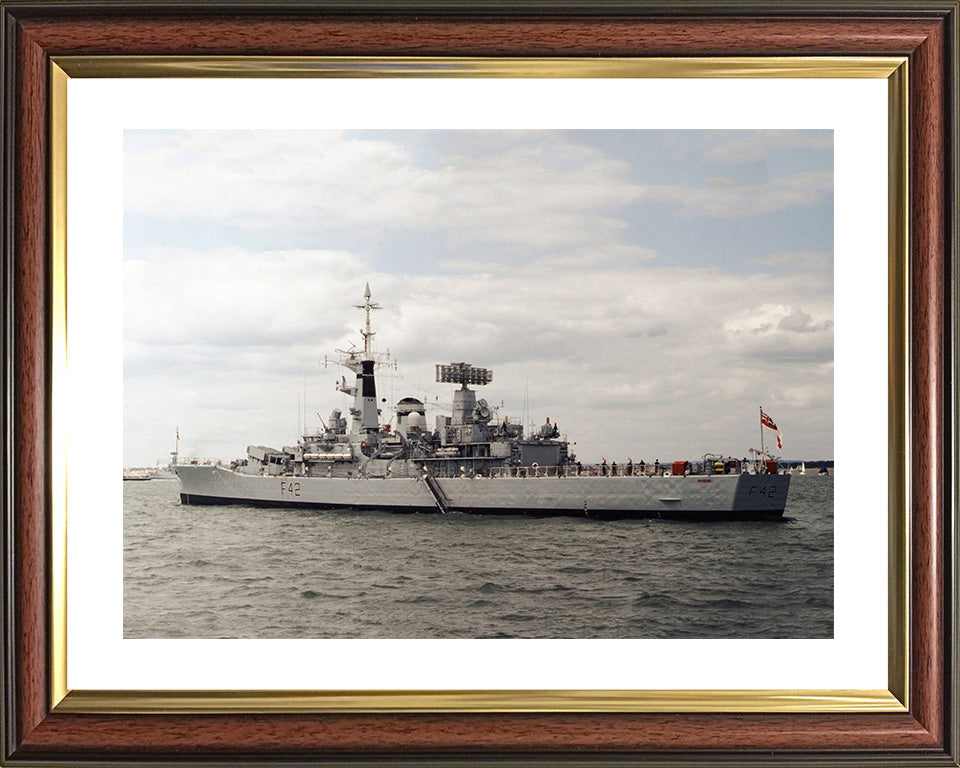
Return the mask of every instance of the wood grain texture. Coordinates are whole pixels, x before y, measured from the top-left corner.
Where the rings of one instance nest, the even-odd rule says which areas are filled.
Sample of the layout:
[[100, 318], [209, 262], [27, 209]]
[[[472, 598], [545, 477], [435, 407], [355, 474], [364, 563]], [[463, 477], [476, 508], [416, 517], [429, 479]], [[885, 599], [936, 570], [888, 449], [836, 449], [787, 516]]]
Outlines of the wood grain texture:
[[93, 742], [105, 753], [120, 755], [182, 748], [250, 754], [275, 753], [298, 754], [365, 750], [387, 752], [402, 750], [430, 751], [464, 749], [530, 752], [588, 750], [638, 751], [688, 749], [727, 750], [798, 750], [811, 749], [856, 750], [866, 747], [889, 750], [935, 748], [938, 743], [908, 715], [861, 716], [833, 715], [792, 716], [776, 715], [495, 715], [355, 715], [293, 716], [275, 715], [215, 716], [52, 716], [24, 744], [23, 755], [82, 749]]
[[22, 38], [16, 52], [19, 77], [16, 162], [17, 190], [15, 232], [14, 290], [17, 300], [14, 309], [14, 381], [15, 393], [14, 440], [14, 501], [17, 524], [15, 531], [16, 614], [18, 622], [17, 649], [17, 728], [21, 741], [47, 716], [46, 682], [47, 678], [46, 551], [46, 443], [47, 427], [46, 384], [47, 326], [46, 187], [45, 58], [42, 48]]
[[499, 56], [626, 55], [750, 55], [830, 53], [841, 49], [849, 54], [876, 55], [912, 51], [928, 37], [937, 23], [927, 19], [913, 19], [896, 22], [861, 20], [853, 31], [849, 23], [828, 19], [777, 21], [765, 19], [714, 20], [700, 21], [661, 19], [638, 22], [625, 19], [572, 19], [510, 22], [468, 19], [380, 19], [366, 20], [335, 18], [314, 19], [152, 20], [149, 24], [134, 20], [25, 20], [24, 32], [52, 55], [120, 54], [135, 51], [143, 54], [382, 55], [486, 55]]
[[944, 339], [943, 335], [945, 248], [944, 200], [942, 190], [945, 169], [943, 73], [944, 69], [943, 30], [937, 28], [917, 50], [911, 62], [915, 73], [911, 78], [911, 194], [912, 250], [911, 321], [913, 329], [911, 348], [912, 408], [914, 475], [911, 504], [914, 517], [912, 548], [913, 587], [912, 592], [912, 711], [936, 739], [943, 739], [943, 672], [944, 668], [943, 559], [943, 431], [948, 412], [944, 399], [943, 372]]
[[[379, 17], [135, 18], [120, 8], [113, 17], [44, 18], [42, 14], [26, 13], [19, 26], [16, 59], [18, 74], [16, 265], [16, 412], [17, 752], [18, 759], [178, 756], [199, 757], [277, 755], [471, 755], [474, 760], [495, 755], [599, 754], [633, 756], [650, 751], [717, 751], [742, 755], [790, 751], [810, 755], [831, 750], [848, 756], [882, 753], [944, 762], [943, 469], [944, 371], [942, 365], [946, 215], [943, 195], [947, 134], [944, 118], [945, 39], [942, 20], [914, 15], [908, 18], [684, 19], [591, 18], [495, 19]], [[117, 716], [48, 714], [46, 695], [46, 421], [46, 187], [46, 56], [108, 54], [463, 55], [643, 55], [866, 54], [911, 56], [912, 225], [911, 342], [913, 477], [912, 713], [905, 715], [369, 715]]]

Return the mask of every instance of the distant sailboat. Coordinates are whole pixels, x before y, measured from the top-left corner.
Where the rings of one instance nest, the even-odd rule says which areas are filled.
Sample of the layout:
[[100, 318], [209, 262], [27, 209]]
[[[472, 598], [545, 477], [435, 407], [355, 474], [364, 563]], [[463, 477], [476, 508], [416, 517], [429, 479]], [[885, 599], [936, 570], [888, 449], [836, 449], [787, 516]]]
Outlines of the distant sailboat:
[[818, 474], [821, 475], [825, 475], [829, 474], [828, 470], [825, 463], [822, 463], [819, 469]]
[[806, 475], [805, 462], [801, 462], [801, 463], [798, 474], [802, 475]]

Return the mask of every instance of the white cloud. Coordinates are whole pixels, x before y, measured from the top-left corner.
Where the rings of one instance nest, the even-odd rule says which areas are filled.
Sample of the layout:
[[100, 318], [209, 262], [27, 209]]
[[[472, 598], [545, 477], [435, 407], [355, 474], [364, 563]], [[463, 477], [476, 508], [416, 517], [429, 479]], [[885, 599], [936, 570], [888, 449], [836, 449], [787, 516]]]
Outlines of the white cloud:
[[[822, 373], [825, 356], [832, 357], [832, 306], [821, 276], [727, 274], [716, 270], [664, 269], [639, 260], [629, 268], [559, 269], [559, 275], [544, 274], [538, 266], [520, 264], [508, 272], [405, 277], [375, 272], [356, 254], [320, 252], [183, 252], [167, 255], [162, 264], [131, 263], [126, 274], [126, 413], [128, 430], [160, 448], [174, 425], [198, 444], [183, 448], [232, 458], [252, 443], [288, 445], [295, 441], [298, 401], [306, 382], [310, 417], [347, 404], [332, 388], [341, 372], [317, 366], [323, 356], [358, 339], [363, 315], [355, 308], [367, 280], [383, 310], [375, 314], [378, 347], [400, 361], [399, 376], [381, 376], [379, 392], [391, 402], [409, 393], [449, 400], [449, 388], [433, 382], [434, 363], [462, 360], [494, 369], [495, 380], [483, 393], [494, 405], [503, 400], [509, 415], [521, 416], [526, 389], [534, 422], [549, 416], [560, 424], [584, 459], [632, 455], [696, 455], [709, 449], [741, 453], [752, 438], [752, 410], [761, 397], [786, 425], [809, 420], [797, 402], [832, 403], [832, 377]], [[799, 427], [793, 431], [794, 446], [822, 446], [829, 437], [812, 431], [805, 439]], [[786, 302], [743, 309], [746, 296], [778, 295]], [[801, 381], [809, 394], [800, 397], [795, 391]]]
[[[294, 443], [304, 387], [310, 422], [347, 402], [332, 386], [342, 372], [317, 366], [323, 357], [358, 340], [362, 314], [355, 309], [367, 280], [383, 310], [375, 314], [378, 347], [401, 361], [398, 374], [380, 377], [380, 392], [389, 402], [411, 393], [449, 398], [448, 387], [433, 382], [434, 363], [463, 360], [494, 369], [495, 379], [482, 395], [520, 416], [527, 390], [532, 420], [557, 419], [583, 458], [696, 456], [707, 450], [740, 453], [754, 441], [756, 404], [763, 401], [790, 435], [789, 456], [832, 454], [832, 275], [790, 239], [753, 252], [771, 252], [766, 264], [749, 263], [747, 253], [735, 269], [668, 268], [628, 216], [645, 206], [669, 228], [720, 218], [754, 217], [823, 200], [832, 188], [831, 174], [797, 174], [750, 186], [719, 182], [710, 188], [641, 185], [629, 162], [560, 134], [540, 133], [536, 137], [472, 132], [435, 146], [329, 132], [201, 132], [152, 133], [127, 156], [125, 210], [167, 223], [187, 240], [212, 223], [244, 232], [259, 229], [275, 249], [204, 247], [200, 238], [189, 248], [129, 247], [125, 254], [124, 401], [126, 464], [149, 464], [167, 452], [174, 427], [180, 425], [184, 452], [233, 458], [253, 442], [279, 446]], [[422, 240], [435, 248], [431, 264], [376, 262], [361, 237], [370, 237], [392, 256], [401, 237], [412, 252]], [[772, 266], [782, 256], [806, 267], [778, 274], [744, 268]], [[319, 245], [310, 249], [283, 248], [293, 233]]]
[[194, 345], [241, 346], [247, 349], [309, 341], [319, 331], [342, 333], [346, 324], [346, 308], [341, 290], [342, 282], [363, 272], [359, 259], [345, 252], [303, 251], [252, 253], [233, 248], [206, 252], [186, 250], [165, 251], [162, 259], [125, 261], [125, 340], [155, 345]]
[[537, 132], [534, 137], [518, 132], [512, 142], [462, 141], [471, 151], [436, 148], [436, 157], [421, 158], [395, 138], [356, 137], [336, 131], [179, 131], [142, 140], [126, 153], [125, 211], [183, 227], [184, 223], [207, 227], [214, 222], [237, 232], [279, 232], [335, 249], [354, 246], [358, 238], [367, 238], [387, 246], [398, 233], [413, 237], [431, 234], [441, 238], [445, 247], [459, 256], [466, 251], [508, 252], [510, 248], [565, 250], [568, 258], [594, 260], [600, 247], [630, 248], [628, 215], [635, 214], [638, 206], [665, 206], [678, 218], [747, 218], [821, 202], [832, 193], [832, 172], [812, 172], [774, 177], [766, 183], [738, 184], [722, 178], [707, 186], [644, 184], [627, 162], [558, 134]]
[[833, 349], [833, 331], [832, 306], [823, 300], [807, 306], [817, 317], [802, 309], [780, 304], [765, 304], [736, 313], [726, 320], [724, 327], [731, 350], [741, 355], [773, 361], [780, 360], [813, 360], [823, 362], [832, 361]]
[[555, 138], [540, 143], [493, 149], [469, 156], [450, 154], [438, 158], [435, 166], [417, 160], [398, 143], [386, 140], [350, 138], [338, 132], [177, 131], [152, 146], [127, 154], [126, 178], [140, 181], [126, 185], [125, 211], [173, 221], [220, 221], [242, 230], [273, 228], [299, 233], [356, 233], [357, 229], [372, 227], [384, 234], [394, 230], [449, 233], [453, 246], [481, 241], [547, 247], [590, 243], [622, 230], [626, 225], [612, 212], [627, 205], [641, 190], [627, 177], [628, 165], [605, 157], [601, 152]]
[[322, 227], [326, 220], [358, 225], [373, 223], [386, 228], [404, 226], [408, 219], [432, 215], [440, 199], [435, 176], [416, 167], [407, 153], [393, 141], [352, 140], [335, 131], [306, 132], [222, 131], [175, 131], [150, 148], [126, 153], [126, 178], [141, 180], [125, 187], [125, 211], [147, 214], [169, 220], [198, 219], [222, 219], [243, 230], [271, 226], [304, 228]]
[[833, 171], [807, 172], [773, 178], [768, 183], [736, 185], [725, 183], [707, 187], [664, 186], [648, 186], [637, 198], [642, 202], [671, 204], [678, 216], [723, 219], [747, 218], [820, 202], [828, 198], [833, 192]]

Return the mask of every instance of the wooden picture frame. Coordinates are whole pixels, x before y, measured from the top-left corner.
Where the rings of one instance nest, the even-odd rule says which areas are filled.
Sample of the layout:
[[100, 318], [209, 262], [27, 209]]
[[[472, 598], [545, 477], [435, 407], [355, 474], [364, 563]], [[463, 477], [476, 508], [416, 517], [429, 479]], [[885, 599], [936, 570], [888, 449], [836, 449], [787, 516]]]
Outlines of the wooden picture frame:
[[[4, 393], [3, 761], [12, 765], [92, 762], [109, 763], [485, 764], [905, 764], [958, 765], [956, 419], [957, 2], [672, 4], [662, 2], [570, 4], [259, 2], [115, 2], [2, 1]], [[148, 711], [130, 704], [125, 711], [58, 706], [54, 670], [64, 662], [51, 607], [58, 584], [51, 545], [52, 514], [51, 379], [56, 362], [54, 275], [50, 255], [63, 231], [52, 217], [51, 175], [61, 139], [50, 128], [58, 57], [183, 56], [568, 57], [797, 57], [846, 56], [906, 57], [909, 67], [907, 212], [909, 220], [906, 359], [909, 532], [906, 608], [909, 636], [904, 711], [801, 712], [659, 711], [468, 712], [280, 711]]]

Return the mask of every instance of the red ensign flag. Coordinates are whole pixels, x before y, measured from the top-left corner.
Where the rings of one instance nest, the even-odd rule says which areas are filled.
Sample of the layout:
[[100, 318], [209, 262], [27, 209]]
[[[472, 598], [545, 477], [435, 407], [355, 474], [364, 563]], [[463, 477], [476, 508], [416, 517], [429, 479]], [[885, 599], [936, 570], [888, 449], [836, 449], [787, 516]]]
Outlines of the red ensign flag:
[[782, 436], [779, 429], [771, 417], [761, 410], [761, 425], [777, 432], [778, 449], [782, 449]]

